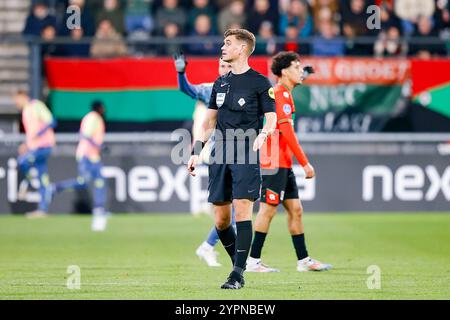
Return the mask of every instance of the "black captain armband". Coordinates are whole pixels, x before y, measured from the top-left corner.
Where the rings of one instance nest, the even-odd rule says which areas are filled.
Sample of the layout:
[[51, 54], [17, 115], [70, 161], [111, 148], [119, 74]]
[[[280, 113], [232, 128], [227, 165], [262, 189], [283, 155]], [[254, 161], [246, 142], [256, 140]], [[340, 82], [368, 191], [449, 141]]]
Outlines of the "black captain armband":
[[205, 145], [205, 142], [198, 140], [196, 140], [193, 146], [191, 153], [191, 155], [200, 155], [201, 152]]

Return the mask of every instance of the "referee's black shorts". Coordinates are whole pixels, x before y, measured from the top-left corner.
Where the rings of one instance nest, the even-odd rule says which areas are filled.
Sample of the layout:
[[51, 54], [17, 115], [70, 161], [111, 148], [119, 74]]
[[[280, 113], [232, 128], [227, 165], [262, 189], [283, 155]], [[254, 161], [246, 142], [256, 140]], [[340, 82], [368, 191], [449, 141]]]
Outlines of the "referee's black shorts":
[[274, 174], [265, 174], [265, 170], [262, 170], [261, 202], [273, 205], [277, 205], [281, 202], [285, 200], [292, 199], [299, 199], [298, 190], [295, 176], [292, 168], [278, 168], [278, 172]]
[[214, 203], [225, 202], [229, 202], [235, 199], [248, 199], [255, 202], [260, 196], [261, 180], [260, 168], [259, 163], [253, 164], [209, 164], [209, 182], [208, 189], [209, 191], [208, 202]]

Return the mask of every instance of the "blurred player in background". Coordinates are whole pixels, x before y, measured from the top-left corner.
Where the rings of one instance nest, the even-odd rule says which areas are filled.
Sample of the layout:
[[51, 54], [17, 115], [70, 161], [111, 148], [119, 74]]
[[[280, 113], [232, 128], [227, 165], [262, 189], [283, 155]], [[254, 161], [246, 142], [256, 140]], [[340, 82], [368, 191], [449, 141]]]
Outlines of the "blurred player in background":
[[[195, 85], [191, 84], [188, 80], [185, 72], [187, 64], [184, 54], [181, 53], [174, 55], [175, 67], [178, 73], [178, 83], [180, 90], [192, 98], [197, 100], [193, 117], [193, 125], [192, 132], [194, 141], [198, 140], [200, 136], [202, 123], [205, 117], [209, 103], [212, 91], [213, 83], [203, 83]], [[210, 267], [218, 267], [222, 265], [217, 260], [217, 253], [214, 249], [219, 240], [219, 238], [215, 227], [213, 227], [210, 232], [206, 240], [197, 248], [196, 253], [199, 258], [204, 260]], [[219, 62], [219, 75], [222, 76], [231, 71], [231, 65], [220, 59]], [[208, 163], [210, 152], [210, 142], [208, 142], [200, 155], [201, 162]], [[234, 211], [232, 214], [232, 224], [235, 229], [235, 224]]]
[[25, 199], [28, 185], [32, 183], [33, 175], [31, 171], [34, 168], [37, 172], [37, 176], [39, 183], [38, 191], [40, 195], [40, 199], [37, 210], [26, 214], [29, 217], [41, 217], [46, 216], [48, 211], [49, 183], [49, 179], [47, 161], [55, 144], [55, 136], [53, 128], [56, 126], [56, 122], [48, 109], [44, 103], [38, 100], [31, 100], [27, 93], [23, 91], [18, 91], [14, 97], [15, 103], [17, 108], [22, 111], [22, 120], [27, 141], [19, 146], [18, 167], [24, 173], [27, 183], [25, 189], [20, 189], [18, 197], [21, 201]]
[[93, 101], [91, 108], [93, 110], [83, 117], [80, 128], [80, 140], [76, 152], [76, 157], [78, 164], [78, 177], [75, 179], [68, 180], [51, 185], [52, 197], [57, 193], [67, 190], [74, 190], [87, 189], [90, 183], [93, 183], [93, 218], [91, 227], [93, 231], [105, 231], [109, 214], [105, 211], [106, 193], [106, 189], [105, 180], [101, 173], [102, 166], [101, 157], [101, 153], [105, 132], [105, 108], [102, 102], [98, 101]]
[[[316, 175], [314, 170], [298, 141], [294, 129], [295, 107], [292, 96], [292, 90], [306, 79], [309, 74], [314, 72], [313, 68], [309, 66], [302, 68], [299, 57], [295, 52], [280, 52], [273, 58], [271, 70], [279, 79], [278, 83], [275, 87], [275, 98], [277, 118], [277, 130], [266, 142], [268, 147], [262, 149], [261, 156], [262, 182], [260, 208], [255, 221], [255, 232], [250, 255], [247, 261], [247, 272], [278, 272], [278, 269], [271, 268], [261, 262], [261, 253], [269, 228], [272, 219], [276, 213], [278, 204], [282, 203], [288, 214], [288, 227], [297, 257], [297, 271], [321, 271], [330, 269], [331, 265], [322, 263], [309, 257], [305, 244], [304, 229], [302, 218], [302, 205], [298, 195], [298, 189], [295, 176], [292, 167], [294, 155], [305, 171], [306, 179], [311, 179]], [[271, 162], [275, 154], [277, 160], [275, 164]], [[274, 139], [276, 143], [270, 143]]]

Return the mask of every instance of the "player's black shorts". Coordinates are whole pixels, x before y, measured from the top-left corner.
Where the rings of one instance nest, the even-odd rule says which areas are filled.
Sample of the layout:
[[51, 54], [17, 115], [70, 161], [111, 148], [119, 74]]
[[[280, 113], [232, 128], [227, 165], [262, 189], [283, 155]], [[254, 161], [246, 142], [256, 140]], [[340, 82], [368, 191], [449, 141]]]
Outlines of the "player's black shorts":
[[273, 205], [277, 205], [284, 200], [291, 199], [298, 199], [298, 188], [296, 182], [296, 178], [292, 169], [293, 168], [279, 168], [277, 173], [273, 174], [265, 175], [265, 170], [262, 171], [262, 177], [261, 200], [259, 201], [269, 204]]
[[214, 203], [223, 202], [228, 202], [234, 199], [248, 199], [254, 201], [260, 197], [261, 178], [259, 163], [254, 164], [209, 164], [209, 180], [208, 189], [209, 191], [208, 202]]

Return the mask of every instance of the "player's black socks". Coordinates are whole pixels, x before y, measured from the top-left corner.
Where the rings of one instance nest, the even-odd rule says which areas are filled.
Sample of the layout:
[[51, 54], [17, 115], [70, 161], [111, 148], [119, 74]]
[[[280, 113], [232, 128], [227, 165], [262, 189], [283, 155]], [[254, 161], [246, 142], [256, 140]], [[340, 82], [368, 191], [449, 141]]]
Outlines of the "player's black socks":
[[262, 247], [263, 247], [267, 234], [268, 233], [266, 233], [255, 231], [254, 236], [253, 242], [251, 248], [250, 257], [257, 259], [259, 259], [261, 256]]
[[296, 253], [298, 260], [301, 260], [309, 256], [306, 248], [305, 241], [304, 232], [303, 234], [297, 235], [292, 235], [292, 239], [293, 243]]
[[233, 270], [242, 274], [245, 269], [246, 261], [250, 250], [252, 238], [252, 221], [250, 220], [248, 221], [244, 221], [236, 222], [237, 231], [236, 242], [236, 258]]
[[225, 249], [229, 255], [232, 261], [233, 265], [234, 265], [235, 260], [236, 236], [236, 234], [231, 224], [229, 227], [223, 230], [220, 230], [216, 228], [217, 233]]

